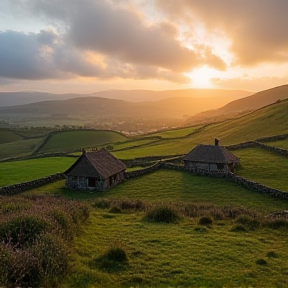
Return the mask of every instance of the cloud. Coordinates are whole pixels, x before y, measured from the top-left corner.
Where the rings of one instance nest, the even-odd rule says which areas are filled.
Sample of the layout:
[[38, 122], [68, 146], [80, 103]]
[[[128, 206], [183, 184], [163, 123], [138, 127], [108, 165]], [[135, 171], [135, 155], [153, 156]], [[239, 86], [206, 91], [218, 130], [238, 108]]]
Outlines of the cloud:
[[[225, 69], [225, 64], [222, 59], [215, 55], [210, 48], [199, 45], [192, 50], [183, 45], [179, 39], [179, 32], [177, 27], [167, 22], [149, 23], [141, 13], [128, 1], [116, 5], [115, 1], [73, 0], [10, 0], [13, 6], [17, 7], [17, 11], [25, 10], [25, 15], [29, 10], [31, 14], [45, 20], [53, 26], [54, 30], [44, 30], [39, 33], [26, 34], [17, 32], [3, 32], [0, 40], [7, 48], [4, 54], [8, 55], [9, 61], [4, 62], [5, 71], [0, 72], [0, 76], [7, 77], [25, 79], [63, 78], [76, 76], [93, 77], [105, 79], [114, 77], [140, 79], [147, 79], [151, 78], [162, 79], [174, 82], [187, 83], [187, 79], [182, 73], [204, 64], [221, 70]], [[91, 62], [85, 55], [90, 52], [101, 55], [102, 63]], [[14, 37], [18, 47], [25, 47], [24, 51], [9, 51], [9, 47], [12, 43]]]
[[287, 50], [288, 40], [288, 35], [287, 31], [288, 23], [287, 13], [288, 9], [288, 1], [278, 0], [232, 0], [221, 0], [217, 1], [211, 0], [181, 0], [177, 1], [171, 0], [156, 0], [157, 6], [167, 17], [171, 17], [174, 21], [192, 25], [201, 23], [212, 34], [219, 29], [223, 31], [227, 37], [231, 40], [231, 51], [235, 57], [235, 65], [252, 66], [262, 62], [288, 62], [288, 54]]

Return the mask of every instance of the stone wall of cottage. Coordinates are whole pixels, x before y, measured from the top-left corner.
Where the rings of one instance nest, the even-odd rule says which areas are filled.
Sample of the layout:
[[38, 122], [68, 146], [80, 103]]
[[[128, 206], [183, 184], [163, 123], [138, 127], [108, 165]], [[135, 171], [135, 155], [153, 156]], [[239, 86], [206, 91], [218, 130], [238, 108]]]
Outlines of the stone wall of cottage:
[[47, 185], [47, 184], [61, 180], [65, 178], [63, 174], [64, 173], [59, 173], [37, 179], [12, 185], [1, 187], [0, 188], [0, 195], [11, 196], [9, 195], [14, 195], [33, 189], [37, 188], [41, 186]]

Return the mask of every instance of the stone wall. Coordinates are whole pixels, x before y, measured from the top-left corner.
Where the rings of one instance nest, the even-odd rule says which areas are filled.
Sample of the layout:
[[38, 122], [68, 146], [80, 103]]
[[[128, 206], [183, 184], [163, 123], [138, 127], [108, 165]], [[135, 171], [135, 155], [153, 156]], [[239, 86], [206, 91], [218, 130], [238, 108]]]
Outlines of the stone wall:
[[276, 135], [268, 137], [260, 138], [255, 140], [255, 141], [262, 142], [269, 142], [273, 141], [284, 140], [288, 138], [288, 134], [283, 134], [279, 135]]
[[146, 174], [153, 172], [161, 168], [162, 163], [163, 162], [159, 161], [154, 164], [146, 168], [133, 171], [125, 172], [125, 179], [135, 178], [143, 175]]
[[52, 175], [41, 178], [34, 180], [21, 183], [8, 186], [0, 187], [0, 195], [4, 195], [8, 196], [18, 194], [38, 187], [43, 186], [47, 184], [61, 180], [65, 178], [63, 174], [62, 173], [58, 173]]
[[[288, 150], [283, 149], [276, 147], [267, 145], [258, 141], [250, 141], [246, 142], [233, 145], [227, 146], [226, 147], [227, 149], [232, 151], [235, 150], [250, 148], [261, 147], [259, 148], [265, 149], [272, 152], [286, 156], [288, 156]], [[281, 136], [280, 134], [279, 136]], [[276, 137], [275, 135], [274, 137]]]
[[288, 192], [285, 192], [277, 189], [271, 188], [268, 187], [260, 183], [253, 181], [247, 179], [236, 175], [232, 173], [226, 173], [213, 171], [209, 172], [203, 170], [201, 171], [193, 172], [193, 170], [188, 167], [181, 165], [177, 165], [170, 163], [162, 163], [160, 168], [171, 169], [181, 171], [187, 171], [196, 175], [213, 177], [225, 179], [231, 182], [233, 182], [247, 189], [270, 195], [272, 197], [277, 198], [284, 199], [288, 200]]

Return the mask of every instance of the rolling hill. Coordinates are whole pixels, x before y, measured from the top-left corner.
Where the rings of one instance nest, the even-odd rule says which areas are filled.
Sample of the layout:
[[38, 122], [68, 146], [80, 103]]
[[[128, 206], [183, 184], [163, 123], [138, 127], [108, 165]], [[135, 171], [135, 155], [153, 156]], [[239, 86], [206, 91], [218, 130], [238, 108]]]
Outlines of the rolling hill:
[[284, 85], [262, 91], [244, 98], [235, 100], [229, 103], [222, 107], [215, 110], [205, 111], [195, 115], [188, 119], [186, 123], [195, 123], [204, 122], [208, 123], [210, 122], [222, 120], [226, 118], [232, 118], [237, 115], [249, 112], [247, 111], [252, 111], [273, 103], [279, 100], [282, 100], [288, 98], [288, 85]]
[[214, 96], [203, 98], [182, 97], [177, 97], [155, 101], [137, 102], [130, 102], [122, 100], [102, 98], [98, 97], [81, 97], [65, 100], [61, 100], [45, 101], [23, 105], [4, 107], [0, 107], [0, 116], [10, 115], [10, 117], [19, 118], [32, 117], [49, 117], [55, 115], [62, 115], [92, 117], [96, 118], [105, 117], [116, 117], [151, 118], [181, 118], [185, 115], [192, 115], [206, 109], [218, 108], [228, 102], [227, 97], [218, 97], [216, 102]]
[[206, 89], [185, 89], [181, 90], [169, 90], [161, 91], [139, 90], [120, 90], [102, 91], [89, 94], [70, 93], [62, 94], [57, 94], [33, 91], [7, 92], [0, 92], [0, 107], [15, 106], [45, 101], [58, 100], [64, 100], [81, 97], [96, 97], [123, 100], [133, 102], [156, 101], [180, 96], [185, 97], [199, 98], [204, 97], [211, 97], [223, 99], [227, 103], [236, 99], [245, 97], [253, 94], [252, 92], [237, 90]]

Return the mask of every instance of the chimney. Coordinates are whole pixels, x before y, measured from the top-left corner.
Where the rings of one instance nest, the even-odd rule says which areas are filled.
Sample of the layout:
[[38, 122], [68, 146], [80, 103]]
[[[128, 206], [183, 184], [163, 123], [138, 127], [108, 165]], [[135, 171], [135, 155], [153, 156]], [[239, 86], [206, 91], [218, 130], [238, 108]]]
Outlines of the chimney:
[[82, 148], [82, 155], [85, 155], [86, 153], [86, 152], [85, 148]]
[[219, 141], [216, 137], [215, 140], [215, 146], [219, 146]]

